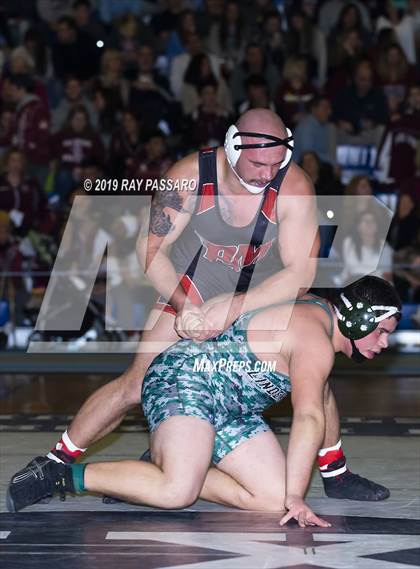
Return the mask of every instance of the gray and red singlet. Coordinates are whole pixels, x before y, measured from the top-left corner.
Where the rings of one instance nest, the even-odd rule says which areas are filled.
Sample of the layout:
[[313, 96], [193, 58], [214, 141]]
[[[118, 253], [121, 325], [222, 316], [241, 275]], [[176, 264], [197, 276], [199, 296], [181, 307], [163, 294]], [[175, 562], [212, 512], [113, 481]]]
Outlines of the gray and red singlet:
[[[181, 277], [181, 284], [192, 302], [198, 305], [219, 294], [228, 292], [245, 292], [248, 288], [252, 277], [252, 287], [282, 268], [278, 252], [277, 241], [278, 230], [276, 216], [276, 200], [288, 167], [282, 168], [264, 190], [260, 207], [250, 224], [242, 227], [233, 227], [223, 220], [219, 207], [218, 198], [216, 148], [199, 151], [199, 183], [195, 208], [189, 223], [172, 248], [170, 256], [176, 271]], [[175, 310], [160, 297], [157, 304], [166, 311], [175, 314]]]

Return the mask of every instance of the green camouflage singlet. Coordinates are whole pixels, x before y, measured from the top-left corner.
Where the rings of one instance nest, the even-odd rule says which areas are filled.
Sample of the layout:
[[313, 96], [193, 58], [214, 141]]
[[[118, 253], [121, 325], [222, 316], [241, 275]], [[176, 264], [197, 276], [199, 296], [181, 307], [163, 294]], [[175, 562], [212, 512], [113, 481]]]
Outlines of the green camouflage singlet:
[[268, 431], [269, 427], [261, 416], [263, 410], [287, 396], [291, 389], [289, 378], [274, 371], [262, 371], [265, 363], [257, 359], [249, 347], [246, 338], [246, 330], [249, 320], [256, 312], [250, 312], [239, 317], [234, 324], [214, 340], [198, 344], [191, 340], [181, 340], [155, 358], [144, 379], [142, 395], [143, 409], [152, 432], [167, 418], [180, 415], [198, 417], [210, 423], [215, 429], [215, 441], [212, 460], [216, 464], [227, 454], [242, 443], [262, 432]]

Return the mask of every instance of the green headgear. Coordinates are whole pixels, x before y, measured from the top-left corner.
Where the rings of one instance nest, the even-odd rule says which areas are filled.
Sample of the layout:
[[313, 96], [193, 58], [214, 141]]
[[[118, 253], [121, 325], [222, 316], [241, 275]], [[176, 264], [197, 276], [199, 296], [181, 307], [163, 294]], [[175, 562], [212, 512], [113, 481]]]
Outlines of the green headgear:
[[380, 322], [392, 316], [400, 313], [400, 309], [396, 306], [370, 305], [365, 301], [357, 299], [349, 299], [344, 293], [340, 293], [340, 297], [343, 303], [341, 307], [334, 306], [335, 311], [338, 319], [338, 326], [342, 334], [346, 337], [352, 340], [358, 340], [365, 337], [375, 330]]

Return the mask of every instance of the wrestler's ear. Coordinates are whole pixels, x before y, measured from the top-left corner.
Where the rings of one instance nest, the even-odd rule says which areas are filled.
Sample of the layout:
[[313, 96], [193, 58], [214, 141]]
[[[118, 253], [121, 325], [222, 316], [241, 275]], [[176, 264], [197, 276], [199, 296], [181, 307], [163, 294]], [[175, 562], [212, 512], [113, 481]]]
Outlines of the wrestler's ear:
[[235, 147], [242, 144], [241, 137], [239, 136], [234, 136], [238, 133], [238, 129], [235, 125], [231, 125], [228, 130], [226, 134], [224, 146], [227, 159], [232, 168], [235, 167], [238, 161], [241, 154], [241, 149]]
[[293, 152], [294, 142], [293, 135], [290, 129], [286, 127], [287, 137], [292, 139], [291, 140], [288, 144], [292, 147], [291, 149], [286, 147], [286, 154], [284, 159], [280, 165], [279, 169], [281, 169], [288, 165], [292, 157]]

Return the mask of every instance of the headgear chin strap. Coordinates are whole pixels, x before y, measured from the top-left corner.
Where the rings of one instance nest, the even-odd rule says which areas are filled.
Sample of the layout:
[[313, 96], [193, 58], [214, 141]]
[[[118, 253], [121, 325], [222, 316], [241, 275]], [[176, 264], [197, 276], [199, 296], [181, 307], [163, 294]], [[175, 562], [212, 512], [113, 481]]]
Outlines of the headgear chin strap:
[[365, 361], [369, 359], [366, 357], [360, 352], [355, 343], [355, 340], [351, 339], [350, 342], [351, 342], [352, 350], [351, 356], [350, 356], [353, 361], [360, 364], [365, 362]]
[[[249, 132], [240, 132], [235, 125], [231, 125], [226, 134], [224, 147], [227, 159], [230, 166], [243, 187], [251, 193], [256, 194], [261, 193], [266, 188], [258, 186], [254, 186], [245, 182], [238, 174], [235, 169], [237, 163], [241, 154], [242, 149], [265, 148], [269, 148], [283, 145], [287, 149], [285, 158], [280, 165], [279, 170], [287, 166], [291, 159], [293, 150], [294, 142], [292, 132], [286, 127], [287, 138], [282, 139], [273, 135]], [[262, 142], [246, 144], [242, 143], [242, 136], [267, 139], [270, 142]]]

